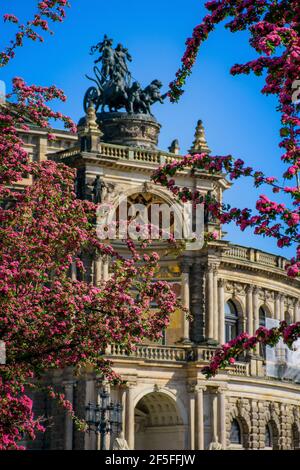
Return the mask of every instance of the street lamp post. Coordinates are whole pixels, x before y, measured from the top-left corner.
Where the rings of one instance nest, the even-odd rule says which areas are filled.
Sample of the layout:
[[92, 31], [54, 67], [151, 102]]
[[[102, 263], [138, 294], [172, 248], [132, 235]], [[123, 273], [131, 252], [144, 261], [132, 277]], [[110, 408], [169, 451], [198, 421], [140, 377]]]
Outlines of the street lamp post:
[[120, 433], [122, 424], [122, 407], [119, 402], [115, 403], [110, 400], [110, 396], [107, 390], [103, 389], [100, 393], [100, 404], [89, 403], [86, 407], [86, 421], [88, 425], [88, 432], [92, 431], [100, 435], [100, 450], [106, 450], [106, 434], [114, 434], [118, 435]]

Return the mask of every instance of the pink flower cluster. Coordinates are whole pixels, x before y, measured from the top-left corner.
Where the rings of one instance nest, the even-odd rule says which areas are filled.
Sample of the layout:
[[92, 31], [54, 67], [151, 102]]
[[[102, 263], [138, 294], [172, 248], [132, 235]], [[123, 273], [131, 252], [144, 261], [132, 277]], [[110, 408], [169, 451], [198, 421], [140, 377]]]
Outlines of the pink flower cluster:
[[15, 56], [15, 50], [24, 44], [24, 39], [26, 38], [35, 41], [43, 41], [43, 37], [35, 30], [40, 27], [44, 31], [50, 31], [48, 21], [44, 18], [46, 18], [53, 22], [62, 22], [66, 14], [66, 8], [70, 6], [68, 0], [45, 0], [36, 2], [37, 11], [32, 20], [28, 20], [25, 24], [21, 23], [15, 15], [11, 14], [5, 14], [3, 17], [4, 21], [12, 23], [18, 26], [18, 27], [14, 40], [12, 40], [10, 45], [5, 48], [0, 54], [0, 65], [7, 65]]
[[[216, 0], [208, 2], [205, 6], [209, 12], [194, 29], [192, 37], [186, 41], [186, 50], [182, 60], [182, 66], [177, 72], [175, 81], [170, 84], [170, 99], [176, 102], [182, 93], [182, 88], [193, 67], [200, 47], [219, 23], [226, 19], [226, 27], [233, 32], [248, 30], [250, 34], [250, 44], [260, 56], [244, 64], [232, 66], [231, 72], [233, 75], [253, 72], [257, 75], [265, 74], [265, 84], [261, 93], [275, 95], [279, 103], [278, 109], [281, 114], [281, 124], [280, 135], [282, 139], [279, 145], [284, 151], [282, 159], [288, 166], [281, 179], [295, 180], [296, 186], [281, 186], [278, 182], [279, 178], [266, 175], [246, 165], [243, 160], [228, 156], [188, 155], [180, 162], [166, 165], [155, 173], [154, 181], [166, 186], [183, 202], [192, 200], [199, 201], [198, 193], [176, 186], [174, 176], [179, 169], [191, 168], [192, 172], [196, 169], [202, 169], [210, 173], [225, 172], [232, 181], [242, 177], [252, 177], [255, 188], [265, 184], [273, 189], [274, 194], [289, 195], [291, 199], [290, 208], [262, 194], [256, 202], [256, 213], [247, 208], [240, 209], [218, 204], [213, 201], [205, 201], [208, 210], [223, 224], [233, 221], [242, 231], [251, 226], [256, 234], [275, 238], [279, 247], [285, 247], [294, 244], [299, 247], [300, 197], [299, 171], [300, 167], [300, 147], [299, 142], [300, 130], [299, 105], [293, 102], [294, 85], [299, 80], [300, 60], [300, 40], [299, 35], [300, 13], [298, 0], [288, 0], [284, 2], [270, 2], [266, 0], [248, 0], [241, 2], [237, 0]], [[297, 249], [297, 254], [287, 268], [288, 275], [294, 277], [300, 273], [300, 253]]]
[[[37, 388], [35, 377], [57, 368], [73, 367], [77, 371], [87, 366], [94, 366], [95, 370], [112, 382], [120, 380], [112, 370], [110, 362], [102, 359], [109, 344], [117, 344], [130, 353], [142, 340], [155, 341], [161, 337], [163, 329], [168, 325], [170, 316], [180, 305], [169, 283], [155, 280], [158, 270], [159, 254], [148, 251], [144, 257], [132, 242], [128, 241], [129, 255], [123, 258], [111, 246], [100, 243], [94, 224], [96, 209], [95, 204], [77, 199], [74, 190], [75, 171], [66, 166], [49, 161], [40, 163], [31, 162], [18, 132], [20, 128], [24, 129], [24, 116], [37, 126], [49, 128], [49, 119], [62, 120], [67, 128], [75, 132], [76, 128], [71, 119], [51, 109], [48, 103], [54, 99], [66, 100], [63, 92], [55, 87], [28, 86], [21, 78], [14, 78], [8, 106], [2, 107], [0, 115], [0, 231], [1, 239], [0, 262], [0, 337], [7, 345], [7, 364], [0, 367], [0, 450], [23, 449], [19, 442], [25, 437], [34, 440], [36, 433], [45, 430], [32, 410], [32, 402], [25, 392], [25, 387]], [[42, 16], [55, 21], [63, 17], [66, 0], [39, 2], [38, 8], [41, 14], [25, 27], [20, 26], [16, 41], [10, 49], [6, 58], [2, 55], [0, 61], [4, 65], [13, 57], [15, 48], [23, 44], [24, 37], [36, 38], [33, 27], [48, 28]], [[109, 257], [111, 264], [111, 280], [94, 287], [86, 276], [83, 259], [93, 255]], [[76, 417], [69, 402], [54, 390], [47, 390], [48, 395], [57, 400], [70, 413], [78, 428], [85, 431], [85, 424]], [[32, 177], [33, 184], [21, 192], [12, 189], [25, 175]], [[69, 271], [74, 263], [81, 281], [71, 280]], [[13, 21], [13, 17], [7, 17], [7, 21]], [[155, 301], [156, 309], [151, 308]]]
[[[210, 173], [227, 173], [232, 180], [242, 177], [252, 177], [256, 186], [263, 184], [269, 185], [274, 189], [282, 190], [285, 194], [292, 194], [295, 200], [293, 205], [297, 205], [300, 201], [300, 194], [297, 188], [282, 187], [278, 185], [275, 177], [267, 177], [260, 171], [255, 171], [250, 167], [246, 166], [241, 159], [234, 160], [232, 156], [210, 156], [206, 154], [186, 155], [181, 159], [158, 168], [151, 178], [157, 183], [165, 186], [179, 199], [184, 203], [190, 201], [197, 203], [204, 203], [207, 209], [220, 224], [227, 224], [233, 221], [242, 231], [249, 227], [253, 227], [256, 234], [275, 238], [279, 247], [290, 246], [293, 242], [299, 243], [299, 225], [300, 219], [299, 208], [290, 210], [282, 203], [278, 203], [263, 195], [259, 197], [256, 204], [257, 214], [253, 215], [251, 210], [247, 208], [242, 209], [232, 208], [228, 205], [222, 204], [208, 196], [202, 197], [198, 191], [177, 186], [174, 177], [178, 171], [188, 168], [206, 171]], [[293, 277], [299, 273], [299, 259], [297, 250], [297, 257], [291, 261], [292, 267], [287, 265], [287, 274]], [[213, 241], [211, 234], [206, 234], [206, 241]]]
[[[30, 163], [17, 130], [24, 114], [34, 123], [48, 127], [48, 118], [60, 118], [68, 125], [68, 119], [52, 111], [45, 102], [55, 98], [65, 98], [57, 88], [29, 87], [22, 79], [14, 79], [11, 97], [16, 99], [13, 105], [6, 107], [0, 120], [0, 144], [2, 148], [0, 163], [0, 198], [10, 203], [0, 206], [1, 234], [0, 267], [0, 333], [8, 351], [7, 364], [0, 369], [0, 377], [5, 385], [2, 395], [0, 390], [0, 448], [11, 449], [18, 447], [19, 436], [27, 433], [31, 439], [40, 429], [39, 422], [32, 414], [31, 403], [24, 394], [23, 384], [30, 385], [35, 374], [40, 375], [43, 371], [71, 366], [77, 369], [92, 364], [97, 371], [113, 381], [118, 380], [109, 363], [102, 358], [109, 344], [119, 344], [129, 352], [144, 339], [151, 341], [159, 339], [163, 330], [168, 324], [170, 315], [179, 305], [175, 294], [167, 282], [155, 281], [159, 258], [157, 252], [141, 254], [132, 242], [128, 240], [129, 257], [122, 257], [110, 246], [99, 242], [93, 221], [95, 217], [96, 207], [90, 202], [76, 199], [74, 192], [74, 170], [64, 165], [53, 162]], [[85, 277], [84, 264], [81, 259], [89, 253], [110, 257], [111, 263], [111, 280], [94, 288]], [[33, 184], [20, 192], [10, 189], [14, 183], [21, 180], [25, 171], [33, 178]], [[75, 263], [82, 280], [77, 282], [69, 278], [71, 263]], [[53, 395], [71, 414], [75, 421], [70, 404], [53, 391]], [[14, 398], [9, 401], [6, 391]], [[4, 420], [4, 413], [8, 414], [9, 420]], [[153, 310], [153, 301], [158, 308]]]
[[251, 336], [247, 333], [242, 333], [236, 338], [217, 349], [209, 365], [202, 369], [202, 373], [208, 378], [215, 376], [219, 370], [224, 369], [229, 366], [234, 364], [240, 355], [248, 351], [254, 350], [258, 343], [261, 343], [274, 348], [281, 338], [288, 347], [292, 348], [293, 344], [300, 336], [300, 322], [288, 325], [284, 320], [277, 328], [268, 329], [264, 327], [260, 327], [256, 332], [254, 336]]

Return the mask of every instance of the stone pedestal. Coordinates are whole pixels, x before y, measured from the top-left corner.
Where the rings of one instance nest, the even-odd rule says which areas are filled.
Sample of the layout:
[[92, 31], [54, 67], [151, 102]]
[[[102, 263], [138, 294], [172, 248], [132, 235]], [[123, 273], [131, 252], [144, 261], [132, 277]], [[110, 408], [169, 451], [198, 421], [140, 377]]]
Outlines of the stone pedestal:
[[114, 144], [131, 146], [149, 149], [156, 149], [160, 132], [161, 126], [153, 116], [141, 114], [131, 114], [119, 112], [112, 113], [97, 113], [97, 121], [101, 130], [104, 134], [102, 140], [105, 142]]

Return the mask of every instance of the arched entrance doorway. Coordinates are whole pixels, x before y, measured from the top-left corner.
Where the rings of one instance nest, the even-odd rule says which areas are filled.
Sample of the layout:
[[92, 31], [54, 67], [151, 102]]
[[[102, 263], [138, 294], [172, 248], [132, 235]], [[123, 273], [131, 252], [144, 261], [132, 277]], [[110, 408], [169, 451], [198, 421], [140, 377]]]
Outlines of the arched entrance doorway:
[[175, 401], [166, 394], [159, 392], [155, 392], [145, 395], [137, 404], [135, 410], [135, 450], [181, 450], [185, 448], [185, 427], [177, 406]]

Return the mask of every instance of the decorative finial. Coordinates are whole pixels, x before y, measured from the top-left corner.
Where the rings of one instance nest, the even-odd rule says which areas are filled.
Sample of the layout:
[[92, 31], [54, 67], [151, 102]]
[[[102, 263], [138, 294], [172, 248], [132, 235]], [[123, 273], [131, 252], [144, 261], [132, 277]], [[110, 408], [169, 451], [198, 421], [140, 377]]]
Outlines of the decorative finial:
[[85, 127], [86, 132], [100, 132], [101, 134], [101, 131], [97, 123], [97, 118], [95, 110], [95, 108], [92, 102], [91, 101], [87, 110], [86, 117], [86, 123]]
[[91, 100], [87, 109], [86, 116], [84, 123], [78, 127], [78, 133], [79, 139], [81, 143], [81, 151], [98, 151], [98, 143], [101, 138], [103, 134], [97, 122], [97, 117], [94, 105]]
[[168, 148], [170, 153], [172, 153], [176, 155], [179, 155], [180, 149], [179, 143], [178, 139], [174, 139], [176, 140], [173, 140], [169, 148]]
[[208, 154], [212, 152], [208, 146], [205, 134], [205, 132], [202, 120], [199, 120], [196, 127], [195, 134], [195, 138], [192, 147], [189, 152], [190, 152], [190, 154], [202, 153], [206, 153]]

